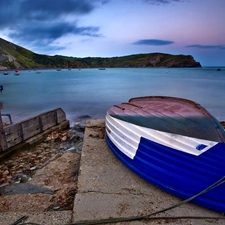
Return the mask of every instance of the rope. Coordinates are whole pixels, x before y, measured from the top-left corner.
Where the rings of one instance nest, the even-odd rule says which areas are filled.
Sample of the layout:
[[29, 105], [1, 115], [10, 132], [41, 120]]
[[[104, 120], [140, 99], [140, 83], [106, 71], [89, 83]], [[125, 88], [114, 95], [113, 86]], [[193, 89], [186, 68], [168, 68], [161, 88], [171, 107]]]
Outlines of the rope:
[[9, 225], [16, 225], [23, 221], [24, 219], [25, 221], [28, 217], [29, 216], [24, 216], [22, 217], [16, 221]]
[[[90, 225], [103, 224], [121, 222], [131, 221], [140, 220], [144, 220], [142, 219], [149, 220], [170, 219], [183, 219], [181, 218], [189, 219], [187, 218], [196, 219], [225, 219], [225, 217], [179, 217], [162, 217], [148, 218], [150, 217], [157, 214], [173, 209], [182, 205], [188, 202], [189, 202], [199, 196], [211, 190], [224, 183], [225, 181], [225, 176], [220, 179], [202, 191], [195, 195], [174, 205], [158, 211], [152, 213], [147, 215], [137, 216], [127, 217], [117, 218], [113, 218], [97, 220], [93, 220], [81, 222], [78, 222], [70, 224], [64, 224], [67, 225]], [[39, 225], [41, 224], [33, 223], [24, 223], [20, 225]]]

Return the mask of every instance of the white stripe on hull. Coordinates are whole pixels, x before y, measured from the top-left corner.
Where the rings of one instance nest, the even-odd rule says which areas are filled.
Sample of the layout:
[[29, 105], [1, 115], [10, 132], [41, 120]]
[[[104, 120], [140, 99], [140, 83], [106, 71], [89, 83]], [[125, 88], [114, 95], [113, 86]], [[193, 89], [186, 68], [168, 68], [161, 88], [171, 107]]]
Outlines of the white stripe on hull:
[[[160, 131], [136, 125], [118, 119], [111, 116], [107, 113], [106, 118], [106, 130], [107, 134], [110, 139], [117, 147], [119, 149], [126, 155], [132, 159], [133, 159], [136, 154], [141, 137], [145, 138], [160, 144], [174, 149], [194, 155], [198, 156], [212, 147], [218, 143], [218, 142], [194, 138], [170, 133]], [[202, 145], [208, 146], [201, 150], [197, 150], [197, 146]]]

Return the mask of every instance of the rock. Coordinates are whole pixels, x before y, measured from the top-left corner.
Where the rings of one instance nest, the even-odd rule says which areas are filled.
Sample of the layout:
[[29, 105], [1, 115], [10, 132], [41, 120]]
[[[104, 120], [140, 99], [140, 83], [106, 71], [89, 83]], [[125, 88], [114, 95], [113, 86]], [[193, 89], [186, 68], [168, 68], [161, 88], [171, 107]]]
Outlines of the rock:
[[30, 170], [32, 171], [36, 169], [35, 165], [34, 167], [31, 167]]
[[51, 136], [48, 136], [46, 139], [46, 141], [50, 141], [51, 140]]
[[3, 173], [3, 175], [8, 175], [9, 173], [8, 169], [7, 171], [6, 169]]
[[67, 140], [67, 136], [63, 136], [61, 139], [62, 141], [66, 141]]
[[77, 153], [81, 153], [82, 151], [83, 141], [80, 141], [76, 143], [76, 151]]
[[27, 183], [20, 183], [18, 184], [13, 184], [7, 185], [3, 187], [0, 188], [0, 193], [5, 195], [20, 194], [30, 194], [39, 193], [52, 194], [54, 193], [50, 190], [46, 188], [40, 187], [33, 184]]
[[73, 146], [71, 147], [65, 151], [74, 152], [76, 151], [76, 148], [77, 147]]
[[78, 117], [75, 124], [73, 128], [74, 129], [81, 132], [84, 132], [86, 124], [86, 121], [90, 119], [91, 119], [91, 117], [87, 115], [82, 116]]

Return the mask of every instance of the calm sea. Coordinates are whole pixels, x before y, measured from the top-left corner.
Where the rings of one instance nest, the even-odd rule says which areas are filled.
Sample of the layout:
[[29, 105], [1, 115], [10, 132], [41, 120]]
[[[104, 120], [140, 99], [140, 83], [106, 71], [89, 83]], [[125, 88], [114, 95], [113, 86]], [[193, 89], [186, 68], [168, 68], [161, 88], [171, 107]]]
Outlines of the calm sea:
[[225, 121], [225, 68], [221, 68], [221, 71], [217, 71], [217, 68], [209, 68], [176, 69], [128, 68], [98, 70], [100, 69], [74, 69], [70, 70], [64, 69], [60, 71], [54, 70], [43, 70], [33, 71], [35, 70], [20, 71], [20, 76], [15, 76], [13, 71], [9, 71], [9, 75], [4, 75], [0, 71], [0, 85], [4, 85], [4, 89], [0, 96], [0, 100], [3, 104], [2, 113], [6, 113], [11, 114], [14, 123], [24, 119], [55, 108], [61, 107], [65, 112], [72, 125], [78, 117], [87, 115], [93, 118], [104, 118], [107, 110], [114, 105], [128, 100], [133, 97], [156, 95], [180, 97], [189, 99], [199, 103], [220, 121]]

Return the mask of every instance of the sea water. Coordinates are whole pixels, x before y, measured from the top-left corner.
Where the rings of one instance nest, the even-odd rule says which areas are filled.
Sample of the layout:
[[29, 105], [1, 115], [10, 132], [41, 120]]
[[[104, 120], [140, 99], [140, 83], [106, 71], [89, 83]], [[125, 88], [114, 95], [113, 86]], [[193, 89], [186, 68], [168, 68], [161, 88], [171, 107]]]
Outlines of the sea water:
[[3, 109], [1, 113], [10, 114], [14, 123], [22, 120], [56, 108], [61, 107], [66, 113], [67, 119], [69, 119], [72, 126], [78, 117], [83, 116], [89, 116], [92, 118], [105, 118], [106, 111], [115, 104], [128, 101], [130, 98], [144, 96], [169, 96], [187, 98], [200, 104], [210, 112], [215, 117], [220, 121], [225, 121], [225, 67], [219, 71], [215, 68], [206, 67], [204, 68], [194, 68], [188, 69], [172, 68], [112, 68], [103, 70], [95, 69], [70, 69], [72, 70], [63, 69], [59, 71], [55, 70], [28, 70], [20, 71], [20, 76], [15, 76], [13, 71], [9, 71], [9, 75], [4, 75], [0, 71], [0, 85], [3, 85], [4, 89], [0, 95], [0, 100], [3, 104]]

